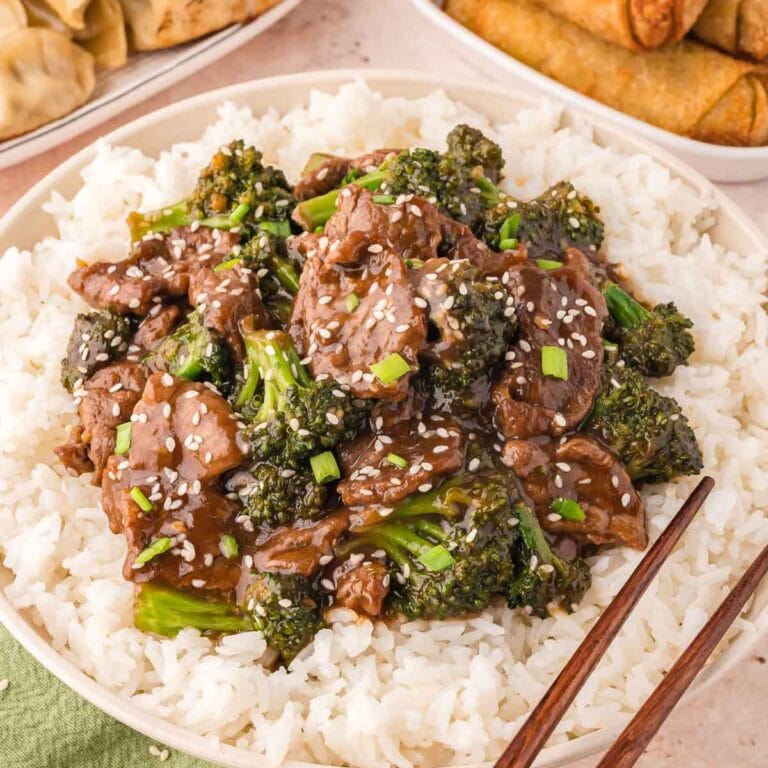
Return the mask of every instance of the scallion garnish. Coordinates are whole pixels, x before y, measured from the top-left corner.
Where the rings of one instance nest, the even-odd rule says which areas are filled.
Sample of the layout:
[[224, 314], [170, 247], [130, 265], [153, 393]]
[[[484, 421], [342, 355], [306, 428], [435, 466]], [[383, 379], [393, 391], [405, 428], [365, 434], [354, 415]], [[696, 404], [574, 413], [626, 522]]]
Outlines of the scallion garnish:
[[258, 223], [258, 228], [263, 231], [282, 237], [289, 237], [291, 234], [291, 229], [290, 224], [286, 219], [281, 221], [262, 221]]
[[243, 260], [237, 257], [231, 259], [224, 261], [215, 266], [213, 269], [214, 272], [219, 272], [225, 270], [230, 269]]
[[131, 444], [132, 426], [132, 422], [126, 422], [118, 425], [116, 428], [115, 455], [125, 455], [130, 449]]
[[542, 346], [541, 351], [541, 361], [542, 373], [546, 376], [557, 378], [564, 380], [568, 380], [568, 364], [566, 351], [562, 348], [555, 346]]
[[565, 519], [578, 522], [583, 522], [586, 518], [585, 512], [579, 503], [572, 499], [562, 498], [555, 498], [550, 505], [551, 510]]
[[351, 313], [356, 310], [360, 303], [360, 298], [354, 293], [350, 293], [346, 298], [346, 307], [348, 312]]
[[133, 487], [130, 491], [130, 496], [143, 512], [148, 512], [153, 509], [153, 505], [139, 487]]
[[515, 238], [508, 238], [500, 241], [499, 246], [500, 250], [504, 251], [507, 250], [512, 250], [518, 247], [518, 240]]
[[161, 537], [152, 542], [149, 546], [142, 550], [137, 556], [134, 561], [134, 565], [142, 565], [148, 562], [154, 558], [170, 550], [173, 545], [172, 539], [168, 537]]
[[448, 569], [455, 563], [455, 559], [444, 545], [439, 544], [419, 554], [418, 559], [428, 570], [436, 572], [442, 571]]
[[536, 259], [536, 262], [540, 269], [547, 271], [558, 269], [562, 267], [563, 263], [554, 260], [542, 259]]
[[391, 204], [395, 203], [396, 199], [395, 195], [373, 195], [373, 202], [379, 204]]
[[238, 543], [234, 536], [226, 534], [221, 537], [219, 546], [221, 552], [225, 558], [230, 559], [236, 558], [239, 553], [239, 548]]
[[236, 225], [242, 222], [245, 217], [250, 210], [250, 204], [242, 203], [235, 208], [230, 217], [231, 221]]
[[383, 360], [370, 366], [372, 373], [378, 378], [380, 382], [386, 385], [392, 383], [411, 371], [411, 368], [407, 361], [398, 353], [394, 352]]
[[403, 457], [395, 453], [389, 453], [386, 458], [387, 462], [393, 465], [405, 469], [408, 465], [408, 461]]
[[318, 484], [324, 484], [340, 478], [341, 474], [339, 467], [335, 458], [331, 451], [326, 451], [310, 458], [310, 463], [313, 474]]
[[500, 230], [500, 239], [502, 241], [516, 238], [521, 221], [521, 217], [520, 213], [514, 213], [505, 219]]

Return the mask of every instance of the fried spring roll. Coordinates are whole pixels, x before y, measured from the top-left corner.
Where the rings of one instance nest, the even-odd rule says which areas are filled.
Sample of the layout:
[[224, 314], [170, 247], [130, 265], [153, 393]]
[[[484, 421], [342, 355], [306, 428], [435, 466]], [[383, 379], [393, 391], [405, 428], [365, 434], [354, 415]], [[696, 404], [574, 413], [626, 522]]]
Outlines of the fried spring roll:
[[569, 87], [621, 111], [678, 134], [716, 144], [755, 146], [768, 144], [768, 68], [733, 58], [702, 45], [686, 41], [664, 50], [638, 53], [610, 44], [555, 16], [541, 6], [529, 0], [447, 0], [445, 10], [467, 27], [522, 62]]
[[555, 14], [583, 28], [601, 38], [633, 50], [646, 50], [677, 42], [689, 31], [706, 4], [708, 0], [538, 0]]
[[759, 60], [768, 59], [768, 0], [710, 0], [693, 30], [699, 38], [728, 52], [750, 56]]

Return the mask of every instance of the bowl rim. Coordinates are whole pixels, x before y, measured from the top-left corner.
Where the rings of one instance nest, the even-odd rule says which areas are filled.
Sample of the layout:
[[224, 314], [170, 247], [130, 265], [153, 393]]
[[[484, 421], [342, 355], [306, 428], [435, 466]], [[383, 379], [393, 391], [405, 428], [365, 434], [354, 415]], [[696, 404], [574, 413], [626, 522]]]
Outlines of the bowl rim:
[[[74, 154], [33, 186], [0, 219], [0, 254], [14, 224], [31, 205], [39, 205], [66, 179], [80, 170], [92, 160], [100, 142], [132, 146], [130, 137], [136, 132], [171, 121], [175, 115], [187, 110], [233, 100], [264, 97], [270, 90], [294, 88], [298, 102], [305, 103], [313, 90], [334, 91], [349, 81], [362, 80], [373, 89], [409, 86], [422, 89], [422, 95], [438, 90], [461, 102], [461, 95], [453, 95], [452, 91], [471, 91], [489, 96], [512, 98], [531, 107], [552, 100], [514, 92], [499, 85], [482, 83], [466, 78], [449, 78], [392, 68], [362, 69], [346, 68], [313, 71], [263, 78], [209, 91], [169, 105], [123, 125]], [[253, 764], [253, 752], [214, 741], [158, 718], [98, 683], [70, 661], [36, 630], [31, 619], [15, 609], [0, 587], [0, 622], [33, 657], [70, 688], [105, 713], [152, 739], [195, 757], [233, 768], [250, 768]], [[664, 149], [612, 123], [599, 126], [597, 117], [563, 104], [563, 115], [583, 120], [599, 132], [596, 142], [602, 144], [617, 143], [622, 149], [649, 155], [668, 168], [673, 175], [698, 189], [705, 189], [711, 194], [718, 209], [727, 212], [743, 236], [752, 241], [754, 247], [768, 254], [768, 241], [736, 204], [708, 180]], [[758, 631], [741, 632], [700, 676], [688, 694], [693, 695], [722, 676], [747, 654], [759, 636], [768, 630], [768, 598], [767, 594], [751, 620]], [[545, 749], [536, 763], [541, 768], [552, 768], [601, 752], [617, 737], [620, 728], [600, 729], [587, 735]], [[281, 763], [283, 768], [336, 768], [331, 766], [289, 760]], [[270, 104], [265, 101], [252, 107], [258, 112], [269, 110]], [[0, 574], [9, 571], [0, 562]]]

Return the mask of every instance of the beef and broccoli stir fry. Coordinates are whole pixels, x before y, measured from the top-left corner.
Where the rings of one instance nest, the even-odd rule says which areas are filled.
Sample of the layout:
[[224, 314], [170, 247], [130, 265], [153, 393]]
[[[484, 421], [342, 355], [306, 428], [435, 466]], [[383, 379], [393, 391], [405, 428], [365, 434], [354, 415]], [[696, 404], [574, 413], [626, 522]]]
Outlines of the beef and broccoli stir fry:
[[158, 211], [130, 214], [131, 252], [124, 261], [81, 264], [68, 280], [93, 310], [77, 317], [62, 366], [62, 383], [74, 396], [80, 419], [56, 453], [71, 473], [91, 473], [112, 530], [127, 538], [124, 578], [136, 583], [135, 624], [141, 629], [171, 636], [187, 626], [214, 633], [259, 630], [286, 664], [312, 639], [330, 607], [341, 606], [373, 618], [447, 618], [476, 612], [499, 600], [535, 615], [574, 608], [591, 582], [585, 557], [608, 545], [644, 549], [647, 539], [640, 485], [700, 472], [702, 461], [695, 437], [678, 403], [654, 390], [648, 378], [668, 376], [694, 352], [691, 324], [671, 303], [649, 308], [632, 296], [631, 285], [600, 255], [604, 231], [597, 206], [564, 180], [531, 201], [517, 200], [498, 189], [505, 163], [499, 146], [475, 129], [461, 124], [449, 133], [446, 151], [382, 149], [358, 158], [313, 155], [295, 187], [255, 149], [237, 140], [215, 154], [188, 198]]

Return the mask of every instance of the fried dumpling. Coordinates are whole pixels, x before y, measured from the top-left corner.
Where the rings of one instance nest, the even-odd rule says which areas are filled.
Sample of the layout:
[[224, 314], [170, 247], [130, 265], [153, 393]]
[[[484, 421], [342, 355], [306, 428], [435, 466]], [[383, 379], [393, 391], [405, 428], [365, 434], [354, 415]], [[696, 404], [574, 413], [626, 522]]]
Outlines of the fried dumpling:
[[75, 33], [75, 38], [79, 44], [91, 53], [94, 57], [97, 69], [109, 69], [123, 66], [127, 59], [127, 40], [123, 10], [119, 0], [92, 0], [86, 12], [84, 29]]
[[45, 27], [61, 33], [70, 38], [72, 37], [72, 30], [44, 0], [23, 0], [29, 27]]
[[93, 57], [62, 34], [42, 27], [19, 29], [0, 38], [0, 140], [16, 136], [67, 114], [85, 102], [94, 90], [95, 81]]
[[48, 4], [62, 20], [71, 28], [77, 30], [83, 29], [85, 25], [85, 16], [90, 0], [47, 0]]
[[20, 0], [0, 0], [0, 38], [9, 33], [27, 27], [27, 18], [25, 10]]

